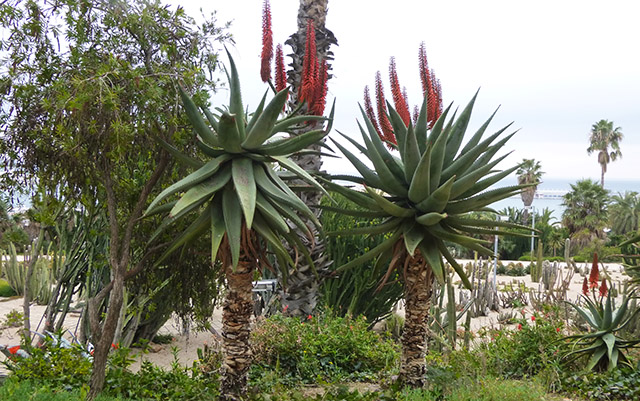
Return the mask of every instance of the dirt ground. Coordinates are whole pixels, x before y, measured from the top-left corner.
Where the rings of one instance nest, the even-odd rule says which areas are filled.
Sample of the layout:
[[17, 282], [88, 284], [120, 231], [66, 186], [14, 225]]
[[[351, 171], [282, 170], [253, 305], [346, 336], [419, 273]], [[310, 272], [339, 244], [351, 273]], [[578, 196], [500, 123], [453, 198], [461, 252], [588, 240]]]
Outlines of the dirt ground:
[[[171, 335], [174, 339], [170, 344], [162, 345], [152, 344], [147, 353], [137, 352], [136, 357], [137, 361], [132, 368], [137, 369], [143, 360], [147, 360], [159, 366], [168, 367], [174, 360], [174, 354], [180, 364], [191, 365], [197, 358], [197, 350], [207, 344], [212, 344], [218, 341], [216, 336], [209, 331], [203, 332], [185, 331], [177, 319], [171, 319], [161, 329], [158, 333]], [[5, 323], [7, 314], [14, 310], [22, 312], [22, 297], [0, 298], [0, 345], [14, 346], [20, 344], [19, 329], [6, 327]], [[499, 327], [498, 312], [491, 312], [486, 316], [472, 318], [471, 329], [475, 332], [482, 328]], [[496, 279], [498, 288], [502, 288], [508, 283], [521, 283], [529, 288], [538, 289], [540, 284], [531, 282], [530, 276], [514, 277], [497, 275]], [[616, 264], [605, 264], [606, 271], [611, 277], [614, 283], [623, 282], [627, 278], [621, 266]], [[568, 300], [576, 300], [581, 292], [583, 277], [576, 273], [572, 278], [568, 296]], [[35, 330], [42, 325], [41, 319], [46, 307], [33, 304], [31, 308], [31, 327]], [[67, 316], [64, 327], [71, 333], [75, 333], [79, 314], [73, 313]], [[219, 334], [221, 331], [221, 310], [216, 310], [212, 318], [212, 326]], [[404, 311], [401, 302], [396, 313], [403, 315]], [[524, 308], [526, 313], [532, 314], [531, 305]], [[6, 373], [5, 367], [0, 363], [0, 374]], [[589, 265], [582, 264], [578, 266], [588, 271]], [[563, 266], [563, 273], [569, 272], [567, 268]], [[4, 360], [4, 355], [0, 354], [0, 362]], [[464, 264], [469, 261], [459, 261]], [[509, 262], [502, 261], [505, 265]]]

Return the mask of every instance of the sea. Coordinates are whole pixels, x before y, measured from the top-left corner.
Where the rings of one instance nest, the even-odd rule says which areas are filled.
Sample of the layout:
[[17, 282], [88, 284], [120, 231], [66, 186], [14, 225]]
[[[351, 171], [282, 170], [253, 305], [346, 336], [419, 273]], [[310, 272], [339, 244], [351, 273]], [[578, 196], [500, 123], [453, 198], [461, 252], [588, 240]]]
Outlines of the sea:
[[[559, 222], [565, 207], [562, 206], [564, 194], [571, 191], [571, 184], [575, 184], [579, 179], [543, 179], [543, 182], [538, 186], [536, 196], [532, 204], [536, 211], [540, 211], [546, 208], [553, 211], [552, 216]], [[626, 191], [634, 191], [640, 193], [640, 181], [630, 180], [607, 180], [605, 175], [604, 187], [609, 191], [610, 195], [622, 194]], [[499, 211], [507, 207], [520, 208], [524, 208], [524, 205], [519, 195], [518, 195], [494, 203], [490, 206], [495, 210]], [[503, 180], [500, 186], [515, 185], [516, 183], [515, 178]]]

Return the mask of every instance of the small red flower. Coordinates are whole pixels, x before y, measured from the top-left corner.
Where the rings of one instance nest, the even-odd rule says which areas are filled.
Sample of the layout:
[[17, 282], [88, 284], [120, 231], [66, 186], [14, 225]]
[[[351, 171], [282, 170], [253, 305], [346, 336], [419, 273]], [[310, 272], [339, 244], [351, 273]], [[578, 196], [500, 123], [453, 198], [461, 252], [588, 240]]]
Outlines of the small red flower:
[[311, 320], [313, 317], [310, 313], [307, 318], [309, 320]]
[[531, 321], [535, 321], [536, 319], [536, 318], [533, 314], [531, 317]]
[[285, 305], [283, 309], [283, 312], [286, 312], [288, 309], [289, 305]]
[[602, 279], [602, 283], [600, 287], [599, 288], [599, 293], [601, 297], [605, 297], [607, 295], [608, 291], [607, 285], [605, 279]]
[[518, 324], [517, 328], [518, 330], [522, 330], [522, 324]]
[[598, 258], [597, 253], [594, 253], [594, 257], [590, 274], [589, 279], [589, 285], [591, 289], [598, 288], [599, 279]]
[[556, 332], [560, 333], [559, 332], [562, 330], [560, 328], [556, 328]]
[[7, 348], [8, 351], [13, 355], [17, 354], [20, 349], [20, 346], [18, 345], [16, 346], [15, 346]]

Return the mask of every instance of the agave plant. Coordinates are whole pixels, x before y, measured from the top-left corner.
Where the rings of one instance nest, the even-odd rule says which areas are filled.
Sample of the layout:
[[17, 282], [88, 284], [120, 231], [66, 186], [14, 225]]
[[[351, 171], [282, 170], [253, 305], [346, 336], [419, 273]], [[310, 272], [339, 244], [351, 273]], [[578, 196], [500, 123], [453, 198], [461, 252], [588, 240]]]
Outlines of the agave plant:
[[493, 158], [513, 134], [495, 142], [508, 126], [485, 139], [483, 135], [493, 116], [486, 121], [464, 146], [462, 145], [476, 95], [458, 117], [447, 120], [450, 107], [445, 110], [430, 131], [427, 116], [427, 97], [423, 101], [415, 127], [411, 122], [405, 124], [395, 109], [389, 104], [389, 119], [393, 127], [398, 155], [386, 148], [392, 143], [382, 141], [366, 112], [361, 110], [366, 126], [359, 125], [365, 146], [347, 136], [342, 135], [369, 160], [373, 169], [338, 142], [334, 143], [359, 172], [362, 177], [340, 176], [334, 177], [364, 185], [364, 191], [345, 188], [333, 183], [328, 185], [368, 211], [367, 216], [381, 218], [381, 224], [333, 233], [343, 235], [384, 234], [387, 238], [378, 246], [339, 268], [338, 272], [376, 257], [378, 263], [389, 263], [387, 278], [398, 267], [403, 278], [406, 307], [406, 322], [402, 342], [403, 348], [400, 377], [402, 383], [412, 386], [420, 386], [424, 383], [426, 338], [427, 332], [425, 325], [429, 309], [429, 300], [434, 278], [443, 284], [447, 273], [442, 257], [451, 265], [467, 288], [472, 287], [467, 276], [448, 249], [448, 244], [455, 243], [487, 255], [493, 255], [486, 241], [474, 238], [474, 234], [504, 234], [503, 227], [527, 229], [514, 223], [470, 217], [469, 212], [484, 211], [494, 202], [519, 193], [526, 186], [518, 185], [484, 191], [515, 171], [517, 165], [502, 172], [494, 169], [507, 155]]
[[584, 334], [579, 334], [567, 337], [571, 349], [564, 355], [565, 361], [570, 362], [582, 357], [589, 357], [586, 366], [586, 370], [595, 370], [599, 371], [612, 370], [621, 365], [633, 368], [633, 364], [626, 358], [624, 351], [635, 346], [640, 343], [640, 339], [627, 340], [615, 335], [620, 331], [631, 321], [640, 310], [640, 307], [629, 313], [629, 301], [635, 297], [633, 290], [629, 295], [625, 294], [619, 307], [616, 307], [615, 300], [610, 291], [606, 295], [606, 301], [602, 305], [602, 298], [599, 302], [593, 300], [588, 296], [583, 296], [586, 306], [585, 308], [569, 302], [579, 315], [590, 327], [594, 331]]
[[[164, 146], [179, 159], [194, 167], [195, 171], [161, 192], [148, 207], [146, 216], [170, 210], [156, 235], [176, 220], [188, 215], [195, 216], [193, 222], [168, 248], [158, 263], [172, 252], [209, 231], [211, 236], [211, 252], [213, 265], [221, 268], [226, 278], [228, 290], [223, 307], [223, 348], [225, 356], [221, 389], [224, 396], [234, 399], [244, 393], [251, 359], [249, 343], [250, 323], [252, 308], [252, 282], [255, 270], [265, 266], [270, 267], [265, 254], [267, 250], [275, 255], [285, 275], [288, 266], [296, 263], [283, 247], [283, 239], [299, 249], [308, 258], [308, 251], [301, 245], [299, 237], [290, 232], [290, 224], [307, 233], [309, 229], [298, 216], [302, 215], [319, 225], [315, 216], [278, 175], [271, 166], [276, 164], [319, 190], [324, 190], [311, 176], [287, 157], [326, 136], [330, 128], [311, 131], [294, 137], [273, 138], [278, 132], [286, 132], [310, 121], [327, 120], [323, 117], [307, 116], [289, 116], [278, 119], [288, 95], [287, 89], [278, 92], [265, 107], [266, 93], [253, 115], [245, 115], [238, 75], [233, 59], [229, 56], [231, 69], [228, 74], [230, 89], [230, 105], [217, 116], [203, 107], [204, 118], [191, 98], [183, 90], [182, 95], [185, 111], [197, 134], [197, 143], [207, 161], [197, 160], [182, 154], [168, 144]], [[180, 194], [179, 199], [165, 204], [159, 203], [176, 192]]]

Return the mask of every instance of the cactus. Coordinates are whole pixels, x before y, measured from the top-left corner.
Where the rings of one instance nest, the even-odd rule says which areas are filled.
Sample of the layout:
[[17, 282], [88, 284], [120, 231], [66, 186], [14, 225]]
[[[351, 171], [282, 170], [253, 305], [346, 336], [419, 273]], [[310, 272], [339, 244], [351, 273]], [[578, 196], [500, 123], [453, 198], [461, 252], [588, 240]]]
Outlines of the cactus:
[[9, 250], [8, 259], [5, 264], [5, 269], [6, 273], [7, 281], [16, 294], [23, 295], [24, 291], [25, 271], [23, 263], [18, 262], [16, 249], [13, 243], [9, 243]]

